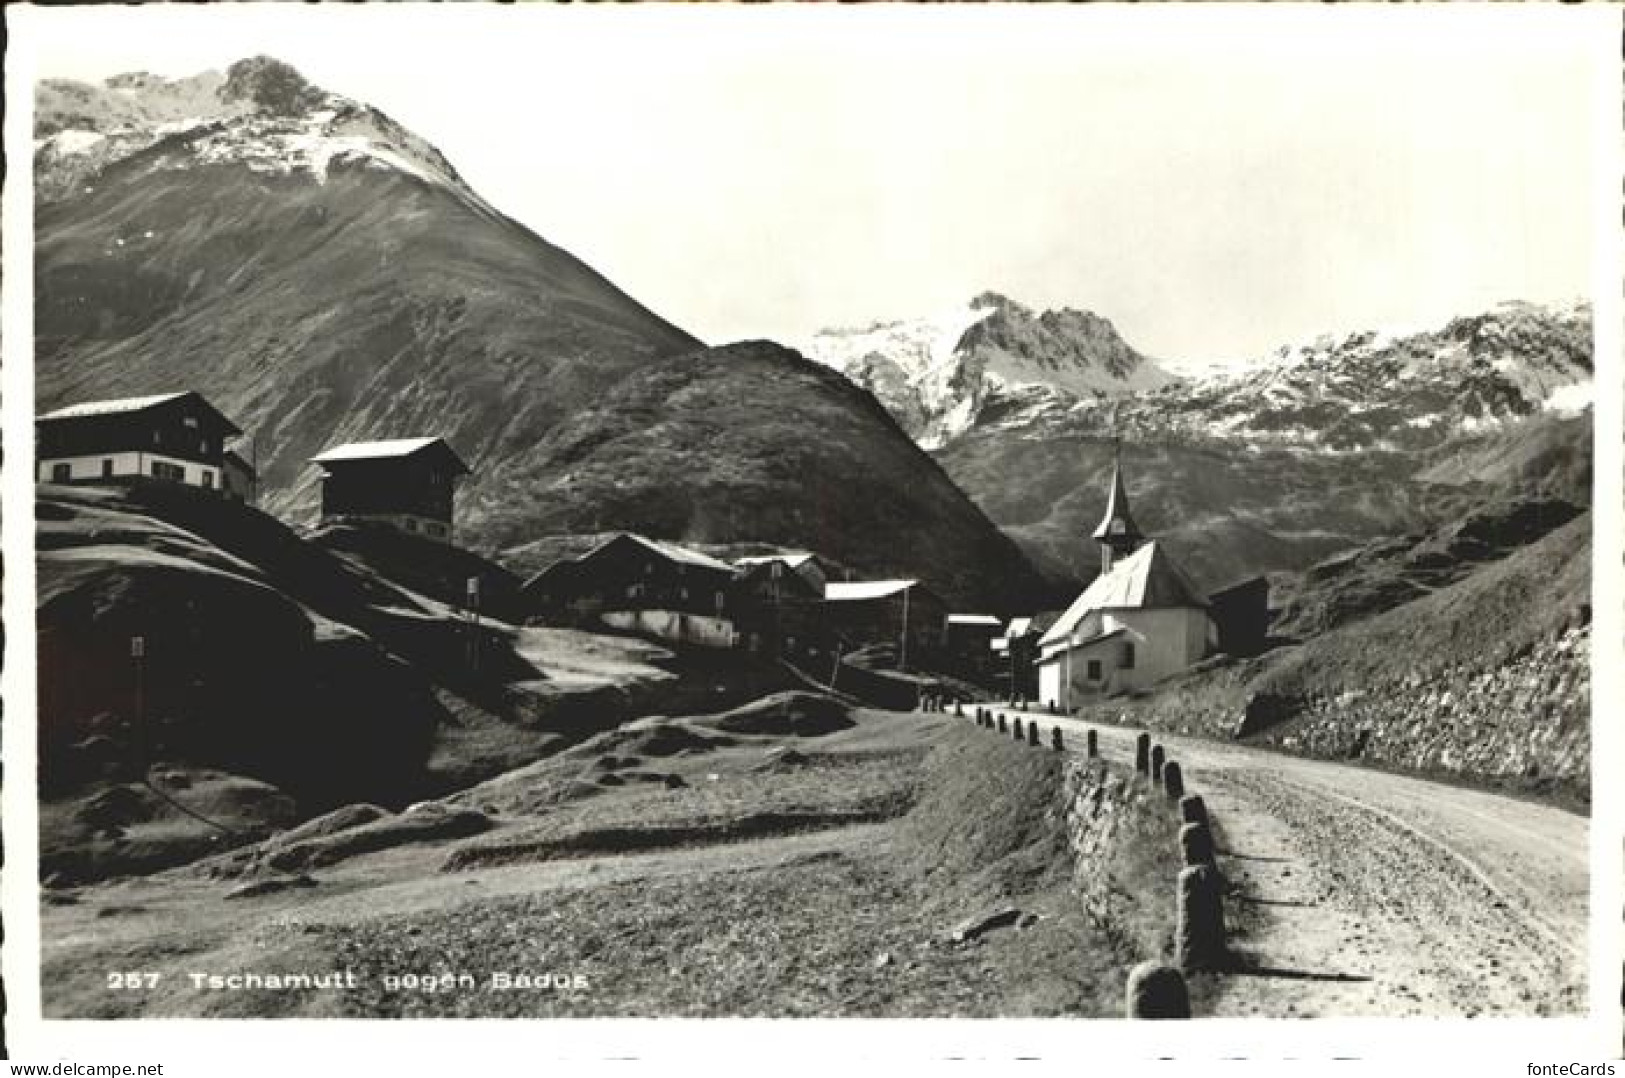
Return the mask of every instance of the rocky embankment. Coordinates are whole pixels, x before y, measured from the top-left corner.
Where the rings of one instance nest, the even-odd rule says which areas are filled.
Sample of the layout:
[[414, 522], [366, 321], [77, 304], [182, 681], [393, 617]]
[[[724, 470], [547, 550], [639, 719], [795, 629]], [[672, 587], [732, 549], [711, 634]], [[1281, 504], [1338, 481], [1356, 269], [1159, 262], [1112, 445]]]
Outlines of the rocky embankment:
[[1481, 780], [1589, 798], [1590, 627], [1572, 628], [1522, 657], [1496, 670], [1456, 669], [1429, 676], [1414, 675], [1395, 685], [1368, 692], [1350, 692], [1314, 703], [1301, 718], [1265, 733], [1259, 741], [1272, 747], [1322, 758], [1363, 760], [1415, 772]]

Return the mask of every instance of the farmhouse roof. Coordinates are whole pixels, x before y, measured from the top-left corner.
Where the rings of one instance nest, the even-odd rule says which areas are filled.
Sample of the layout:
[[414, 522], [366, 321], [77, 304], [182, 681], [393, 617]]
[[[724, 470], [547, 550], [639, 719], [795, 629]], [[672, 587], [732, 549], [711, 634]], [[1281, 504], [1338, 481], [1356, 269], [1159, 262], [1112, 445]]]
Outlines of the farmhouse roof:
[[435, 436], [346, 443], [324, 451], [311, 459], [313, 463], [321, 464], [342, 463], [365, 460], [404, 459], [437, 445], [462, 473], [468, 473], [470, 469], [442, 437]]
[[914, 579], [844, 582], [830, 582], [825, 585], [825, 601], [841, 602], [846, 601], [852, 602], [887, 598], [904, 592], [918, 585], [919, 581]]
[[748, 556], [737, 559], [734, 564], [738, 567], [749, 567], [776, 562], [782, 562], [792, 569], [797, 569], [813, 559], [815, 555], [808, 552], [759, 555]]
[[949, 614], [947, 618], [948, 624], [957, 625], [980, 626], [998, 628], [1003, 625], [996, 616], [982, 614]]
[[153, 395], [85, 402], [60, 408], [37, 417], [38, 421], [44, 422], [143, 412], [188, 397], [194, 397], [213, 414], [219, 424], [227, 433], [238, 434], [242, 431], [194, 389]]
[[1192, 607], [1205, 608], [1207, 604], [1196, 587], [1156, 541], [1151, 541], [1120, 561], [1108, 572], [1095, 579], [1053, 625], [1039, 643], [1046, 645], [1064, 640], [1090, 612], [1103, 609]]
[[576, 561], [586, 561], [611, 544], [622, 539], [629, 540], [670, 561], [732, 574], [733, 566], [702, 553], [676, 544], [649, 538], [635, 533], [625, 532], [617, 535], [577, 558]]

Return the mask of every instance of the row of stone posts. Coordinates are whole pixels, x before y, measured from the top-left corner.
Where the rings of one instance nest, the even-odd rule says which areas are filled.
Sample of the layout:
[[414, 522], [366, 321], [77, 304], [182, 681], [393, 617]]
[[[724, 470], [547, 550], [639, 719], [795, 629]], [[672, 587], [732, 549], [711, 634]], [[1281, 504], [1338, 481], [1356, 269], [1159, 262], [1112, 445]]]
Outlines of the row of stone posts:
[[[1217, 865], [1209, 817], [1202, 797], [1186, 792], [1182, 769], [1161, 744], [1153, 743], [1150, 734], [1141, 732], [1135, 741], [1135, 770], [1177, 805], [1181, 820], [1179, 836], [1181, 863], [1177, 885], [1177, 910], [1172, 963], [1146, 962], [1131, 971], [1127, 987], [1126, 1010], [1130, 1019], [1189, 1018], [1190, 1008], [1185, 973], [1224, 969], [1228, 957], [1222, 901], [1222, 882]], [[970, 715], [980, 728], [994, 729], [1035, 747], [1041, 743], [1038, 723], [1030, 717], [1025, 724], [1019, 715], [1011, 719], [1002, 712], [978, 705]], [[1098, 732], [1091, 727], [1085, 731], [1085, 754], [1090, 759], [1099, 758]], [[1065, 742], [1059, 725], [1051, 729], [1051, 749], [1064, 752]], [[965, 714], [956, 702], [955, 715]]]
[[[1025, 724], [1019, 715], [1012, 719], [999, 710], [977, 706], [970, 716], [980, 728], [996, 729], [1001, 734], [1009, 733], [1017, 742], [1024, 742], [1030, 746], [1038, 747], [1043, 743], [1040, 728], [1036, 720], [1029, 718]], [[1057, 725], [1051, 729], [1050, 746], [1053, 751], [1064, 751], [1065, 745], [1063, 733]], [[1094, 733], [1090, 731], [1091, 756], [1093, 755]], [[955, 714], [962, 714], [957, 709]]]
[[1149, 733], [1139, 733], [1135, 746], [1135, 769], [1177, 805], [1181, 821], [1179, 836], [1181, 863], [1177, 885], [1177, 917], [1174, 935], [1174, 962], [1170, 965], [1154, 962], [1143, 963], [1130, 973], [1126, 1005], [1128, 1018], [1186, 1018], [1191, 1015], [1184, 973], [1224, 969], [1228, 958], [1222, 896], [1222, 886], [1208, 814], [1202, 797], [1187, 793], [1181, 768], [1160, 744], [1153, 744]]

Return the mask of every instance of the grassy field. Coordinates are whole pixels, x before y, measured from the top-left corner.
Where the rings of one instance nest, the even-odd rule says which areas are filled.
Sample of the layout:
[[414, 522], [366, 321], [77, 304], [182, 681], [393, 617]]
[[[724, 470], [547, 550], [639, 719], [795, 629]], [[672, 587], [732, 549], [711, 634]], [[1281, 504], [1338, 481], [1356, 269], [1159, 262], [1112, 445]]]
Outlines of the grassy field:
[[[447, 1016], [1114, 1016], [1120, 1010], [1124, 970], [1144, 955], [1134, 928], [1107, 924], [1075, 888], [1060, 808], [1060, 755], [1015, 744], [948, 717], [858, 711], [843, 728], [813, 736], [723, 733], [721, 718], [647, 721], [467, 792], [452, 809], [494, 812], [484, 834], [365, 851], [313, 871], [317, 883], [244, 900], [224, 897], [244, 877], [214, 878], [202, 866], [114, 884], [52, 892], [42, 925], [47, 1012], [52, 1017]], [[342, 973], [347, 984], [324, 988], [216, 987], [209, 975]], [[109, 987], [110, 971], [156, 971], [160, 983], [133, 992]], [[599, 783], [592, 776], [654, 771], [678, 781]], [[1001, 912], [1011, 924], [956, 940], [956, 931]], [[681, 745], [661, 758], [648, 750]]]

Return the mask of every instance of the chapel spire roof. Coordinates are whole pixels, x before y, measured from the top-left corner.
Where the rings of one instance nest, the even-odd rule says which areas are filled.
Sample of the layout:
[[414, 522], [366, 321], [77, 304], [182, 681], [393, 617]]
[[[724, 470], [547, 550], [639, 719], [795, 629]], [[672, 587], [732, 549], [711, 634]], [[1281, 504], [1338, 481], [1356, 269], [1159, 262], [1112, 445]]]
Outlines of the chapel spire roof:
[[1121, 442], [1118, 438], [1114, 450], [1114, 465], [1109, 498], [1103, 518], [1092, 534], [1093, 538], [1105, 546], [1115, 549], [1119, 554], [1126, 553], [1139, 544], [1145, 537], [1134, 520], [1130, 512], [1128, 498], [1123, 479], [1121, 456]]

